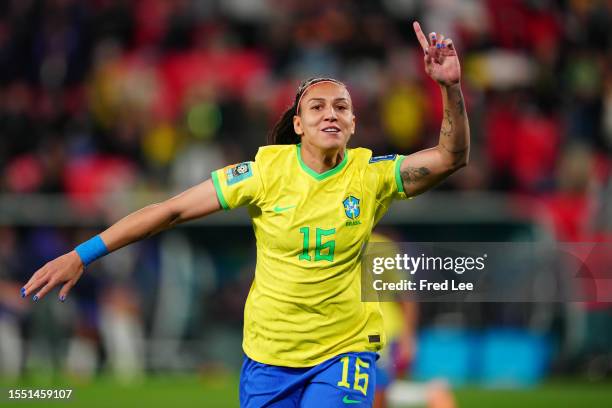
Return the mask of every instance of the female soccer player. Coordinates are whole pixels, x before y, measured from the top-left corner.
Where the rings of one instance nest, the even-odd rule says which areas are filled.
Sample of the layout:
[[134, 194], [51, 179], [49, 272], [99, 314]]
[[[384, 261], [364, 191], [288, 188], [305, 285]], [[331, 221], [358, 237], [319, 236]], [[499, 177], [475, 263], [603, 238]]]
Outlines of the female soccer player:
[[272, 145], [260, 148], [254, 161], [229, 166], [213, 172], [210, 179], [164, 202], [148, 206], [125, 217], [98, 235], [38, 269], [22, 290], [23, 297], [33, 294], [34, 301], [43, 298], [54, 286], [61, 285], [59, 300], [63, 302], [88, 264], [105, 254], [183, 222], [205, 216], [218, 210], [248, 206], [256, 238], [257, 262], [254, 280], [245, 306], [243, 350], [246, 354], [240, 379], [240, 401], [242, 407], [333, 407], [354, 404], [371, 405], [375, 386], [374, 373], [376, 354], [385, 343], [379, 304], [360, 301], [360, 262], [363, 245], [392, 200], [414, 196], [430, 188], [467, 163], [469, 147], [469, 128], [460, 86], [460, 64], [451, 40], [431, 33], [428, 41], [416, 21], [413, 26], [424, 53], [425, 71], [439, 84], [443, 98], [444, 114], [438, 146], [406, 156], [396, 155], [373, 157], [368, 149], [347, 149], [347, 142], [355, 131], [355, 118], [349, 93], [345, 85], [335, 79], [321, 78], [308, 80], [299, 87], [293, 105], [282, 117], [271, 133]]

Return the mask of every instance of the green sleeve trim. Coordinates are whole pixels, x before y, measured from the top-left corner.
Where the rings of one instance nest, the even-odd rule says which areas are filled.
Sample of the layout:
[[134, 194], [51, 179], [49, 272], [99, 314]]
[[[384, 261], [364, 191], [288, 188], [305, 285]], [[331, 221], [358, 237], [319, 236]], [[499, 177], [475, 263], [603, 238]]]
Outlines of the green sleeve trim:
[[395, 173], [395, 179], [397, 187], [399, 193], [404, 193], [404, 188], [403, 183], [400, 172], [401, 172], [401, 165], [404, 160], [407, 157], [402, 155], [396, 160]]
[[230, 210], [230, 208], [227, 202], [224, 197], [218, 177], [217, 172], [218, 171], [215, 171], [211, 173], [211, 175], [213, 183], [219, 202], [224, 210]]

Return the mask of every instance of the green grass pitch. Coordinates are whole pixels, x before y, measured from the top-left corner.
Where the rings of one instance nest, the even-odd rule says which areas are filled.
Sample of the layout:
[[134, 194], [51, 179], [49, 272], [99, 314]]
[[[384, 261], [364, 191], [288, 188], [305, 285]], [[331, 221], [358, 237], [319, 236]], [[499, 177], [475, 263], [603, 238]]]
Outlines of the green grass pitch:
[[[88, 383], [81, 383], [66, 380], [56, 381], [34, 379], [16, 384], [9, 384], [5, 381], [0, 381], [2, 393], [0, 406], [31, 407], [65, 407], [112, 408], [142, 406], [147, 408], [164, 407], [177, 408], [184, 407], [229, 408], [238, 406], [238, 380], [236, 376], [224, 375], [214, 376], [151, 376], [133, 385], [121, 385], [112, 379], [100, 378]], [[504, 408], [555, 407], [555, 408], [574, 407], [578, 408], [611, 406], [612, 396], [612, 383], [608, 382], [592, 384], [581, 381], [557, 380], [548, 382], [536, 388], [523, 390], [489, 390], [472, 387], [463, 388], [455, 391], [459, 407], [471, 408], [488, 407]], [[74, 389], [72, 399], [67, 401], [55, 400], [21, 401], [9, 401], [8, 396], [9, 388], [35, 389], [40, 388], [50, 389], [69, 388]]]

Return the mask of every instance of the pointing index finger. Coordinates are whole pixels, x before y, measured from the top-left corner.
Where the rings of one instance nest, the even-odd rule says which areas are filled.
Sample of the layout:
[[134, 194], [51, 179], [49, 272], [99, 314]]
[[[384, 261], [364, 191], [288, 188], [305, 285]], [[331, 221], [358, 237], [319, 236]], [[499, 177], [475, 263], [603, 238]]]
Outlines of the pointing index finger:
[[413, 22], [413, 27], [418, 40], [424, 52], [428, 49], [429, 45], [428, 41], [426, 37], [421, 29], [420, 24], [416, 21]]

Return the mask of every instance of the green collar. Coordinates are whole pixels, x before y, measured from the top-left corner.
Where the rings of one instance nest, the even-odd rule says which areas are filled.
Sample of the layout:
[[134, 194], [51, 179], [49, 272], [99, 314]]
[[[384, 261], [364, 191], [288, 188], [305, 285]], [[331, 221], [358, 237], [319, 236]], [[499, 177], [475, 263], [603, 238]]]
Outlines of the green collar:
[[345, 153], [342, 161], [337, 166], [322, 173], [318, 173], [310, 168], [303, 162], [301, 154], [301, 143], [296, 145], [297, 155], [298, 161], [302, 169], [308, 174], [314, 178], [319, 181], [323, 180], [336, 174], [344, 168], [347, 163], [348, 159], [348, 149], [345, 149]]

